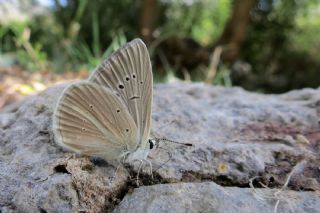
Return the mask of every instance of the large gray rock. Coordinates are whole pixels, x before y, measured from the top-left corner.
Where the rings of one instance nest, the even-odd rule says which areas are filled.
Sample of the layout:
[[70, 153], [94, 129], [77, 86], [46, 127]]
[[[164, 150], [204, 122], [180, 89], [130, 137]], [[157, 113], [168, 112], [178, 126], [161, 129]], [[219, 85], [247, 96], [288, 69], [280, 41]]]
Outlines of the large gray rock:
[[319, 212], [320, 208], [320, 196], [316, 196], [314, 193], [308, 192], [283, 191], [279, 193], [275, 190], [257, 189], [255, 192], [250, 189], [231, 187], [222, 187], [212, 182], [205, 182], [203, 183], [187, 183], [165, 184], [150, 186], [146, 186], [135, 189], [133, 193], [127, 195], [116, 209], [115, 213], [133, 213], [137, 212], [152, 213], [156, 212], [193, 213], [199, 213], [197, 212], [207, 213], [211, 212], [222, 213], [226, 212], [230, 213], [249, 212], [273, 213], [275, 208], [279, 212]]
[[[239, 88], [228, 89], [220, 87], [212, 87], [201, 84], [177, 84], [173, 85], [159, 85], [155, 93], [153, 116], [153, 135], [195, 144], [194, 148], [165, 144], [164, 148], [170, 151], [172, 158], [157, 171], [161, 178], [171, 181], [197, 181], [205, 179], [213, 180], [225, 185], [246, 185], [253, 176], [261, 175], [277, 184], [282, 185], [293, 166], [305, 158], [310, 162], [307, 169], [300, 173], [301, 178], [297, 179], [293, 178], [295, 188], [309, 188], [313, 182], [312, 187], [319, 187], [319, 170], [320, 162], [318, 161], [320, 149], [320, 90], [305, 89], [281, 95], [266, 95], [247, 92]], [[152, 151], [151, 156], [154, 164], [160, 164], [168, 158], [168, 152]]]
[[[160, 184], [152, 187], [174, 189], [173, 182], [190, 182], [190, 187], [198, 187], [192, 182], [212, 181], [224, 186], [240, 186], [229, 192], [246, 193], [251, 178], [259, 175], [259, 181], [271, 187], [279, 188], [284, 185], [291, 171], [288, 187], [294, 190], [312, 190], [307, 193], [297, 192], [299, 205], [304, 205], [306, 199], [316, 195], [315, 191], [319, 190], [320, 176], [319, 146], [320, 142], [320, 90], [306, 89], [279, 95], [266, 95], [247, 92], [239, 88], [212, 87], [203, 84], [175, 83], [156, 86], [154, 93], [152, 137], [166, 138], [182, 142], [194, 143], [193, 148], [172, 143], [162, 143], [159, 148], [151, 152], [148, 159], [153, 165], [153, 180], [150, 175], [148, 166], [143, 167], [139, 177], [140, 185]], [[120, 167], [117, 172], [115, 167], [100, 159], [91, 159], [87, 157], [75, 156], [59, 147], [54, 141], [51, 129], [53, 108], [65, 85], [50, 88], [37, 96], [27, 98], [23, 101], [4, 109], [0, 114], [0, 208], [2, 212], [70, 212], [81, 211], [96, 212], [110, 210], [134, 187], [138, 165], [134, 164], [126, 169]], [[138, 197], [126, 197], [126, 202], [141, 202]], [[173, 207], [167, 204], [162, 211], [170, 211]], [[316, 204], [309, 203], [311, 211], [316, 208]], [[255, 187], [262, 187], [256, 182]], [[149, 189], [141, 188], [147, 193]], [[162, 186], [165, 182], [169, 186]], [[196, 192], [202, 194], [200, 189]]]

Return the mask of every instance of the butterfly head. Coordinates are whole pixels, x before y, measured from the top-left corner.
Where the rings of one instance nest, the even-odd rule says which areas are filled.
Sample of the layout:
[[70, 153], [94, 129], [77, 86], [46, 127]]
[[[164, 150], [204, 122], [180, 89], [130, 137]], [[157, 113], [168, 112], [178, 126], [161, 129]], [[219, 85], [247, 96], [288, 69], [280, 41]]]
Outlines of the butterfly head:
[[159, 140], [156, 138], [152, 139], [150, 139], [148, 140], [149, 144], [149, 146], [150, 150], [155, 148], [159, 147]]

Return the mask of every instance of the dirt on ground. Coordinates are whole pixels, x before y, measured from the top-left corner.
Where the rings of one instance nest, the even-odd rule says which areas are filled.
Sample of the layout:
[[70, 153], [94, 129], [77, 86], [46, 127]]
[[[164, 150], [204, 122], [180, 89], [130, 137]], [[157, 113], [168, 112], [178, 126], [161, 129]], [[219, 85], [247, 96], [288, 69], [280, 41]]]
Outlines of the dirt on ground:
[[89, 73], [85, 70], [81, 70], [78, 72], [65, 72], [60, 74], [49, 71], [31, 72], [25, 69], [20, 66], [12, 66], [10, 67], [0, 67], [0, 110], [4, 107], [10, 104], [20, 100], [29, 95], [34, 95], [40, 92], [53, 85], [77, 79], [86, 79]]

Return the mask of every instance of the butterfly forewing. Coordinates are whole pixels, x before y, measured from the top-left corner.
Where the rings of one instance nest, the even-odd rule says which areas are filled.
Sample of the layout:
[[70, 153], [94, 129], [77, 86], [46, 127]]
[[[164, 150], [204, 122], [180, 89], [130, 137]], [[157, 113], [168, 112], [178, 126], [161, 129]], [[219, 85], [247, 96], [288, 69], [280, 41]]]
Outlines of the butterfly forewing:
[[114, 94], [114, 92], [107, 88], [86, 81], [73, 84], [66, 88], [59, 100], [54, 116], [53, 128], [58, 143], [63, 146], [82, 154], [99, 156], [111, 160], [117, 159], [121, 153], [135, 148], [138, 138], [137, 131], [137, 127], [127, 108], [121, 99]]
[[147, 142], [149, 136], [151, 121], [152, 90], [153, 82], [150, 58], [145, 44], [139, 39], [135, 39], [121, 48], [113, 54], [99, 66], [95, 70], [89, 78], [89, 81], [100, 85], [109, 88], [114, 91], [117, 96], [119, 96], [124, 103], [133, 119], [138, 129], [138, 138], [136, 147], [146, 148]]

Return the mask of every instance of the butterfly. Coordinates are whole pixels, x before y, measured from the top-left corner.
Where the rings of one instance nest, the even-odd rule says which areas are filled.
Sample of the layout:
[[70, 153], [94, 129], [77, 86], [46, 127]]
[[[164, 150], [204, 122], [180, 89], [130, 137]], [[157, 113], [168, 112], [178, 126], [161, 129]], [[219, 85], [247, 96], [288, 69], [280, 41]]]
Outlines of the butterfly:
[[151, 123], [151, 116], [153, 85], [152, 69], [149, 55], [146, 46], [141, 39], [134, 39], [119, 49], [97, 67], [87, 80], [74, 83], [66, 87], [58, 101], [56, 108], [53, 115], [53, 130], [56, 142], [63, 147], [83, 155], [100, 157], [109, 161], [114, 161], [125, 160], [126, 162], [146, 159], [150, 150], [155, 146], [156, 141], [149, 138]]

